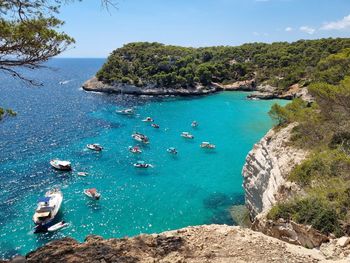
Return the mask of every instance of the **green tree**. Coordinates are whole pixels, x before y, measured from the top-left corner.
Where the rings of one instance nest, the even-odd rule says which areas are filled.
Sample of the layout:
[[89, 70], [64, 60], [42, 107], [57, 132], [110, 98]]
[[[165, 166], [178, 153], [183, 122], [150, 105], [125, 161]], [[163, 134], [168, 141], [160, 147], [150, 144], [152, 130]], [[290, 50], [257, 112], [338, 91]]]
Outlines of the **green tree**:
[[[70, 1], [60, 0], [2, 0], [0, 3], [0, 71], [4, 72], [33, 84], [39, 84], [19, 73], [18, 68], [23, 67], [30, 69], [36, 69], [42, 67], [42, 63], [66, 50], [68, 46], [74, 43], [74, 39], [63, 32], [60, 29], [64, 22], [55, 17], [58, 13], [61, 5]], [[109, 0], [102, 0], [103, 5], [107, 7], [115, 4]]]

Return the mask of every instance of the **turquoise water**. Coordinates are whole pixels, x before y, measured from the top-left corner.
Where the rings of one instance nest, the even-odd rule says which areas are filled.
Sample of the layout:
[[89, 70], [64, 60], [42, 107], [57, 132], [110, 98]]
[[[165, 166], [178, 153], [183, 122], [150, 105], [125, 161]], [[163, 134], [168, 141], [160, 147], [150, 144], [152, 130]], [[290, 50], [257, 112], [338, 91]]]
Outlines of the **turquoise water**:
[[[5, 99], [5, 103], [21, 111], [19, 116], [2, 123], [0, 145], [4, 150], [1, 154], [1, 185], [0, 258], [19, 253], [23, 254], [53, 239], [70, 236], [82, 241], [87, 234], [96, 234], [105, 237], [118, 237], [157, 232], [193, 225], [216, 223], [234, 224], [228, 212], [230, 206], [244, 203], [241, 170], [247, 153], [273, 124], [267, 113], [272, 104], [279, 101], [250, 101], [245, 99], [247, 94], [239, 92], [227, 92], [199, 98], [179, 99], [148, 99], [136, 100], [130, 97], [111, 96], [84, 92], [78, 88], [80, 83], [96, 70], [103, 61], [97, 60], [58, 60], [52, 62], [62, 71], [49, 74], [41, 91], [24, 91], [19, 87], [11, 87], [15, 94]], [[33, 234], [32, 216], [37, 198], [54, 186], [60, 187], [64, 195], [60, 218], [70, 223], [68, 227], [57, 233]], [[142, 132], [150, 138], [150, 144], [143, 147], [143, 154], [136, 156], [129, 153], [127, 147], [135, 144], [131, 137], [133, 131]], [[71, 160], [74, 170], [69, 173], [62, 173], [50, 169], [48, 162], [53, 157]], [[91, 201], [82, 194], [83, 189], [95, 187], [103, 194], [100, 201]], [[133, 118], [116, 114], [114, 110], [133, 105], [137, 113]], [[138, 170], [131, 165], [139, 159], [154, 164], [154, 169]], [[90, 151], [85, 148], [86, 143], [101, 143], [105, 149], [100, 153]], [[209, 141], [216, 144], [216, 150], [208, 151], [198, 148], [201, 141]], [[140, 120], [150, 115], [161, 128], [156, 130]], [[59, 80], [72, 78], [71, 73], [76, 80], [64, 87], [56, 85]], [[190, 131], [196, 138], [191, 141], [179, 137], [182, 131]], [[176, 147], [179, 152], [177, 156], [169, 155], [165, 150], [171, 146]], [[199, 128], [193, 129], [190, 125], [193, 120], [199, 121]], [[80, 170], [90, 173], [87, 177], [76, 176]], [[36, 103], [38, 92], [41, 99], [49, 93], [45, 100]]]

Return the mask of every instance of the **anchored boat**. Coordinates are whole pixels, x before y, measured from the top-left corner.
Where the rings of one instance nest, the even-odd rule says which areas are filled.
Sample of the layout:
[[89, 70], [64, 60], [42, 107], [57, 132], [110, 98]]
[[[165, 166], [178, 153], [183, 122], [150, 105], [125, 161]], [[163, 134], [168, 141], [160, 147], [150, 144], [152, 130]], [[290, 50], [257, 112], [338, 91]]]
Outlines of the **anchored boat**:
[[118, 110], [115, 112], [122, 115], [132, 115], [134, 114], [134, 110], [130, 108], [126, 109], [120, 110]]
[[171, 147], [167, 149], [167, 151], [168, 153], [176, 155], [178, 153], [176, 149], [173, 147]]
[[98, 151], [102, 151], [103, 149], [103, 148], [100, 144], [94, 143], [96, 144], [87, 144], [87, 145], [86, 147], [91, 150]]
[[97, 189], [95, 188], [91, 188], [89, 189], [85, 189], [84, 192], [85, 195], [93, 199], [98, 200], [101, 196], [101, 194], [97, 192]]
[[188, 132], [182, 132], [181, 135], [181, 137], [189, 139], [194, 139], [194, 136]]
[[198, 127], [198, 122], [197, 121], [193, 121], [191, 124], [191, 125], [193, 128]]
[[135, 166], [133, 167], [140, 168], [153, 168], [153, 165], [146, 163], [143, 161], [139, 161], [133, 165]]
[[152, 127], [157, 129], [161, 127], [157, 124], [152, 123], [151, 125]]
[[145, 122], [153, 122], [154, 120], [150, 117], [147, 117], [141, 121]]
[[45, 196], [41, 198], [39, 198], [37, 207], [35, 212], [33, 216], [33, 220], [35, 224], [42, 227], [46, 226], [51, 222], [52, 222], [59, 211], [60, 208], [62, 203], [63, 197], [63, 195], [61, 191], [57, 189], [55, 189], [50, 191], [46, 192]]
[[140, 147], [136, 146], [132, 147], [133, 146], [129, 146], [129, 150], [131, 153], [138, 154], [142, 153], [142, 149], [141, 151]]
[[72, 169], [71, 164], [72, 163], [68, 161], [58, 160], [60, 159], [55, 159], [50, 161], [50, 165], [54, 168], [58, 170], [65, 171], [70, 171]]
[[200, 145], [201, 148], [211, 149], [215, 149], [217, 147], [215, 145], [210, 143], [211, 142], [202, 142]]
[[137, 141], [140, 142], [147, 144], [149, 143], [149, 141], [148, 137], [140, 133], [136, 132], [133, 135], [132, 133], [132, 138]]

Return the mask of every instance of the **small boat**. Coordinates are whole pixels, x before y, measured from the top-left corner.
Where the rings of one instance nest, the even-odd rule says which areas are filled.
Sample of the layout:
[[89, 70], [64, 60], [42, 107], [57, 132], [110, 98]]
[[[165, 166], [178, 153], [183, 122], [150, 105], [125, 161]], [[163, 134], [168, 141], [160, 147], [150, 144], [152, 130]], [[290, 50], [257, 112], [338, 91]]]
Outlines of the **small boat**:
[[64, 221], [62, 221], [58, 223], [51, 226], [52, 227], [47, 228], [48, 233], [49, 232], [53, 232], [68, 226], [69, 224]]
[[157, 129], [161, 127], [157, 124], [152, 123], [151, 125], [152, 127]]
[[215, 145], [208, 142], [202, 142], [200, 145], [201, 148], [211, 149], [215, 149], [217, 147]]
[[86, 172], [78, 172], [77, 175], [83, 177], [87, 176], [89, 174]]
[[100, 145], [95, 143], [96, 144], [87, 144], [87, 145], [86, 147], [91, 150], [98, 151], [102, 151], [103, 149], [104, 148]]
[[53, 159], [55, 160], [51, 160], [50, 163], [51, 166], [58, 170], [65, 171], [70, 171], [72, 169], [71, 164], [71, 162], [67, 161], [60, 160], [58, 159]]
[[36, 225], [39, 225], [38, 229], [42, 227], [43, 228], [53, 221], [59, 210], [61, 206], [63, 198], [63, 195], [61, 191], [57, 189], [56, 189], [46, 192], [45, 196], [41, 198], [39, 198], [37, 207], [33, 216], [33, 220]]
[[133, 167], [140, 168], [152, 168], [153, 166], [153, 165], [145, 163], [144, 161], [139, 161], [133, 165], [135, 166]]
[[198, 122], [197, 121], [193, 121], [191, 124], [191, 125], [193, 128], [198, 127]]
[[147, 144], [149, 143], [149, 141], [148, 137], [140, 133], [134, 132], [136, 133], [132, 134], [132, 138], [136, 140], [137, 141]]
[[145, 122], [153, 122], [154, 120], [150, 117], [147, 117], [141, 121]]
[[142, 153], [142, 149], [141, 151], [140, 147], [136, 146], [132, 147], [134, 146], [129, 146], [129, 148], [128, 148], [131, 153], [138, 154]]
[[98, 200], [100, 198], [101, 194], [97, 192], [96, 188], [92, 188], [88, 189], [85, 189], [84, 192], [85, 195], [93, 199]]
[[183, 138], [192, 139], [194, 139], [194, 136], [188, 132], [182, 132], [181, 135]]
[[176, 149], [173, 147], [171, 147], [167, 149], [167, 152], [173, 154], [177, 155], [176, 154], [178, 153]]
[[130, 108], [126, 109], [120, 110], [118, 110], [115, 112], [122, 115], [132, 115], [134, 114], [134, 110]]

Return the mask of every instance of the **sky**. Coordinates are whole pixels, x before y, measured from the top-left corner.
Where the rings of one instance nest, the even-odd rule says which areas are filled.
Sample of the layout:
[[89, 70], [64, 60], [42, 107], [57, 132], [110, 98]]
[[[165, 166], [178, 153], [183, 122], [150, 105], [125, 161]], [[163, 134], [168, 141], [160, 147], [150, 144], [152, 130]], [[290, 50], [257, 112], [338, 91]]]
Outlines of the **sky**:
[[66, 5], [62, 8], [58, 18], [66, 22], [62, 29], [76, 39], [76, 44], [59, 56], [64, 57], [107, 57], [113, 50], [131, 42], [139, 41], [160, 42], [165, 44], [198, 47], [221, 45], [229, 45], [234, 46], [250, 42], [256, 42], [295, 41], [301, 39], [315, 39], [327, 37], [350, 37], [350, 0], [116, 0], [118, 8], [107, 11], [101, 7], [101, 0], [85, 0], [77, 2]]

